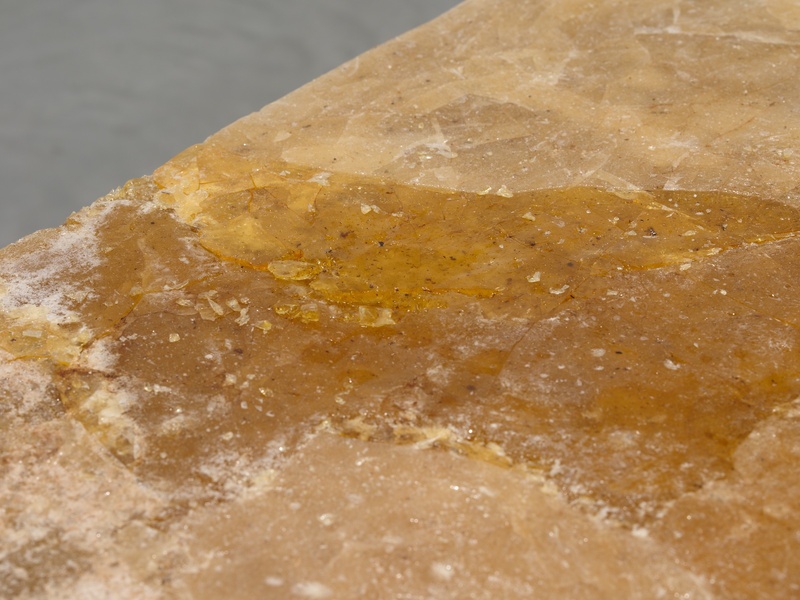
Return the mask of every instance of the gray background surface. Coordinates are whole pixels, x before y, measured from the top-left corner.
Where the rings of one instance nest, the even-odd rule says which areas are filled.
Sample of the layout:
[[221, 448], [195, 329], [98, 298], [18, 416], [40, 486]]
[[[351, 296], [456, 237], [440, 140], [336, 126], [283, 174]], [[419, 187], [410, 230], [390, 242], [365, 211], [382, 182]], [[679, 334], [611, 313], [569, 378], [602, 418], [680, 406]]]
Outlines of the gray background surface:
[[232, 121], [259, 108], [364, 51], [434, 17], [457, 4], [457, 0], [0, 0], [0, 247], [40, 228], [60, 225], [69, 214], [132, 178], [147, 174], [186, 147], [200, 141]]

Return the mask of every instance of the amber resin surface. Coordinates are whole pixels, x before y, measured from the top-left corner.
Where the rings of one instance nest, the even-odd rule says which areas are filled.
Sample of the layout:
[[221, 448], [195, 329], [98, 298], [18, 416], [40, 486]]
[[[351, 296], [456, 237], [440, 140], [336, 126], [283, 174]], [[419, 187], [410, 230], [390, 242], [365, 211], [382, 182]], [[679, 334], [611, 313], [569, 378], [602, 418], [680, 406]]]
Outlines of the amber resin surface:
[[0, 596], [27, 598], [794, 598], [800, 595], [800, 10], [794, 1], [622, 2], [472, 0], [420, 29], [379, 47], [178, 155], [151, 176], [129, 182], [52, 230], [38, 232], [0, 251]]

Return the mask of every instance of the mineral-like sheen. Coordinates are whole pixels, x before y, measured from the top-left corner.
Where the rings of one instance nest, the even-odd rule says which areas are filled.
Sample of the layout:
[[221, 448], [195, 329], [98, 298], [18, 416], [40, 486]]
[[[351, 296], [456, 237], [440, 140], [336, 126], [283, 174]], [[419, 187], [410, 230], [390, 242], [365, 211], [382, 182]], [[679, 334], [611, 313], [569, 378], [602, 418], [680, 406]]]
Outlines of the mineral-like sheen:
[[800, 598], [800, 10], [796, 1], [472, 0], [430, 24], [368, 53], [178, 155], [151, 176], [130, 182], [53, 230], [39, 232], [1, 251], [0, 259], [0, 596], [70, 598]]

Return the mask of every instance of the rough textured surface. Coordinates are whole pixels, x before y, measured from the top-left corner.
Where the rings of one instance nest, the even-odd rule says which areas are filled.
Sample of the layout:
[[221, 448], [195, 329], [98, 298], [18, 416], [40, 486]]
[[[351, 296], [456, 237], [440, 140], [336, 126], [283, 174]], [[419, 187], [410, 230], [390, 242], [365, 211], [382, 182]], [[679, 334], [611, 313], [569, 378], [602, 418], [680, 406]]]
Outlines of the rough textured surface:
[[476, 0], [356, 60], [182, 153], [147, 178], [132, 181], [55, 230], [38, 232], [1, 252], [2, 318], [0, 588], [4, 595], [68, 597], [473, 597], [790, 598], [800, 594], [800, 474], [800, 357], [798, 128], [800, 15], [792, 2], [639, 3], [628, 10], [613, 2], [520, 2]]

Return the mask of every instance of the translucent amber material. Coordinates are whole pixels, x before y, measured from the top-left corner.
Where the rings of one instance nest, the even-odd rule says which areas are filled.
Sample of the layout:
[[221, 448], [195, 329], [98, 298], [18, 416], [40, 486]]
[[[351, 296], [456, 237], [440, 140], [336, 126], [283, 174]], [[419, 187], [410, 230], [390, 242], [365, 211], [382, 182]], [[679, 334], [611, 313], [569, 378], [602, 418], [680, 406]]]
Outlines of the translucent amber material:
[[37, 233], [0, 252], [0, 535], [0, 595], [21, 597], [314, 598], [792, 598], [800, 595], [800, 223], [798, 147], [799, 16], [792, 2], [746, 6], [720, 1], [688, 6], [651, 1], [637, 4], [482, 0], [466, 3], [439, 20], [385, 45], [189, 149], [146, 178], [130, 182], [53, 230]]

